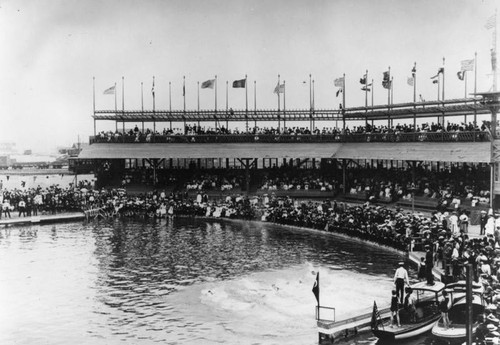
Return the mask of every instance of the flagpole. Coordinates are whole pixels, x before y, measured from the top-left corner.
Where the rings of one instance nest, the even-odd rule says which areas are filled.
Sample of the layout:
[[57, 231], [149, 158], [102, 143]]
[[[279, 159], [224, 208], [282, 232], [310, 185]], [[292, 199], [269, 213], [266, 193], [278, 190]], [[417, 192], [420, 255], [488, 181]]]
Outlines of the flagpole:
[[200, 92], [199, 81], [197, 81], [197, 108], [198, 114], [199, 116], [200, 106]]
[[[443, 57], [443, 77], [442, 94], [442, 101], [446, 100], [445, 99], [445, 57]], [[443, 117], [443, 124], [444, 122], [444, 115]]]
[[[477, 52], [476, 50], [474, 61], [475, 61], [474, 72], [474, 94], [477, 92], [476, 88], [477, 82]], [[474, 107], [474, 126], [476, 126], [477, 120], [477, 114], [476, 107]], [[475, 100], [474, 101], [474, 104], [476, 104], [476, 100]], [[476, 96], [474, 95], [474, 99], [476, 98]]]
[[368, 81], [368, 70], [366, 70], [366, 73], [364, 78], [365, 84], [365, 128], [367, 127], [368, 123], [367, 117], [368, 109], [368, 85], [367, 87]]
[[438, 81], [437, 79], [438, 83], [437, 81], [438, 88], [437, 93], [437, 100], [439, 103], [440, 99], [440, 83], [441, 77], [439, 73], [438, 74]]
[[186, 109], [186, 102], [185, 87], [185, 76], [183, 76], [183, 110], [185, 113]]
[[[388, 106], [390, 110], [390, 93], [392, 86], [393, 85], [389, 85], [388, 90]], [[389, 84], [390, 82], [390, 66], [388, 67], [389, 79]]]
[[416, 72], [416, 61], [414, 64], [414, 68], [412, 72], [413, 76], [413, 81], [414, 85], [413, 85], [414, 87], [413, 102], [416, 103], [416, 87], [417, 83]]
[[170, 114], [172, 110], [171, 95], [171, 83], [169, 80], [169, 110]]
[[393, 77], [391, 77], [390, 89], [391, 97], [391, 106], [393, 103], [393, 94], [394, 96], [393, 91]]
[[116, 88], [117, 84], [115, 81], [114, 88], [115, 104], [115, 115], [116, 117], [117, 109], [117, 95]]
[[124, 76], [122, 76], [122, 113], [124, 113]]
[[318, 319], [320, 319], [320, 295], [319, 291], [320, 292], [319, 288], [320, 280], [319, 276], [319, 272], [318, 270], [317, 275], [318, 292], [318, 300], [317, 298], [318, 306]]
[[277, 95], [278, 97], [278, 133], [280, 130], [280, 116], [279, 111], [280, 113], [280, 76], [278, 73]]
[[[125, 134], [125, 121], [123, 117], [124, 115], [124, 76], [122, 76], [122, 133]], [[125, 138], [126, 137], [123, 137], [123, 141]]]
[[217, 75], [215, 75], [215, 113], [217, 113]]
[[312, 83], [311, 74], [309, 74], [309, 84], [310, 88], [309, 86], [310, 96], [309, 94], [310, 98], [309, 96], [310, 100], [310, 110], [312, 110]]
[[245, 109], [247, 114], [248, 112], [248, 97], [247, 82], [247, 76], [245, 73], [245, 85], [246, 101], [246, 107]]
[[[464, 97], [466, 100], [467, 96], [467, 71], [464, 70], [463, 72], [464, 82]], [[465, 112], [464, 117], [464, 122], [466, 126], [467, 124], [467, 115]]]
[[155, 128], [156, 124], [155, 119], [155, 89], [154, 91], [155, 83], [155, 76], [153, 76], [152, 92], [153, 102], [153, 137], [155, 133]]
[[312, 108], [314, 111], [315, 107], [315, 81], [313, 78], [312, 83]]
[[228, 110], [228, 81], [226, 81], [226, 114]]
[[343, 75], [343, 84], [342, 93], [343, 97], [342, 104], [342, 110], [343, 128], [343, 135], [345, 131], [345, 110], [346, 106], [345, 101], [345, 95], [346, 91], [345, 86], [345, 72]]
[[284, 79], [283, 84], [284, 88], [283, 89], [284, 92], [282, 93], [284, 94], [283, 101], [283, 112], [284, 110], [283, 121], [284, 131], [286, 131], [286, 87], [285, 83], [286, 81]]
[[368, 91], [366, 90], [368, 90], [367, 86], [368, 82], [368, 70], [366, 70], [365, 79], [364, 77], [365, 83], [365, 108], [369, 107], [368, 106], [368, 99], [367, 94], [368, 96]]
[[[416, 109], [416, 85], [417, 81], [416, 74], [416, 62], [414, 62], [414, 66], [412, 71], [413, 83], [413, 95], [414, 109]], [[416, 112], [414, 114], [413, 125], [413, 129], [415, 132], [416, 128]]]
[[[144, 116], [144, 106], [143, 89], [143, 82], [141, 82], [141, 115]], [[143, 134], [144, 132], [144, 119], [142, 122], [142, 127], [141, 125], [142, 131]]]
[[374, 99], [374, 79], [372, 79], [372, 83], [370, 84], [372, 84], [371, 88], [372, 86], [371, 93], [371, 103], [372, 111], [373, 113]]
[[493, 82], [493, 91], [496, 92], [497, 90], [497, 72], [496, 74], [497, 66], [496, 60], [497, 44], [497, 9], [495, 9], [495, 24], [493, 34], [493, 50], [495, 62], [492, 58]]
[[[393, 78], [391, 75], [390, 86], [389, 90], [390, 92], [390, 103], [392, 106], [393, 102]], [[392, 127], [392, 120], [393, 122], [392, 118], [389, 118], [389, 126], [387, 127]]]
[[96, 128], [95, 111], [96, 108], [95, 103], [95, 75], [93, 78], [93, 111], [94, 129], [94, 136], [96, 136]]
[[256, 99], [256, 82], [254, 79], [254, 112], [256, 116], [256, 102], [257, 104]]
[[153, 105], [153, 114], [155, 111], [155, 93], [154, 86], [155, 78], [153, 75], [153, 85], [152, 89]]

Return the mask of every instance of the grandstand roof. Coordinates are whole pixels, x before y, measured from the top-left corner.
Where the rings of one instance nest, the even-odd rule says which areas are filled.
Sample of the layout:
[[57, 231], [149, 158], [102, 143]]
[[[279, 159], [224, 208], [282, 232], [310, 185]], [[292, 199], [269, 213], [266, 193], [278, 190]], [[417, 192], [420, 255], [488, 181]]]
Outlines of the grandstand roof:
[[[176, 110], [122, 110], [95, 110], [93, 116], [94, 120], [108, 120], [122, 122], [156, 122], [182, 122], [201, 121], [205, 122], [216, 121], [285, 121], [309, 121], [342, 120], [343, 116], [341, 109], [291, 109], [278, 111], [274, 109], [264, 110], [229, 110], [222, 109], [218, 110], [190, 110], [186, 111]], [[438, 101], [403, 103], [389, 105], [378, 105], [371, 107], [354, 107], [344, 109], [346, 120], [378, 120], [390, 118], [395, 119], [400, 119], [417, 117], [419, 118], [443, 116], [471, 115], [475, 113], [481, 115], [492, 113], [489, 106], [493, 104], [498, 105], [498, 101], [486, 104], [479, 98], [467, 98], [463, 99], [451, 99], [443, 101]]]
[[265, 158], [329, 158], [362, 159], [406, 160], [425, 161], [462, 162], [487, 163], [491, 160], [491, 142], [456, 143], [303, 143], [268, 144], [264, 143], [224, 143], [218, 144], [184, 143], [148, 144], [144, 143], [104, 144], [93, 144], [84, 148], [77, 159], [90, 159], [165, 158]]

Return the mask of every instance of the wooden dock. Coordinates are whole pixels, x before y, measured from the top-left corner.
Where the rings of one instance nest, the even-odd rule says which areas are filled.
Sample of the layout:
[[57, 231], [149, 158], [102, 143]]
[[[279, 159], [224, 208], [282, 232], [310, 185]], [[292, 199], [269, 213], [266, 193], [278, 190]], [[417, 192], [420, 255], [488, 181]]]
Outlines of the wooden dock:
[[3, 217], [0, 221], [0, 226], [6, 227], [9, 226], [25, 225], [34, 224], [41, 224], [61, 222], [77, 221], [85, 219], [85, 216], [83, 212], [76, 212], [72, 213], [65, 213], [49, 215], [45, 215], [28, 217], [19, 217], [7, 218]]

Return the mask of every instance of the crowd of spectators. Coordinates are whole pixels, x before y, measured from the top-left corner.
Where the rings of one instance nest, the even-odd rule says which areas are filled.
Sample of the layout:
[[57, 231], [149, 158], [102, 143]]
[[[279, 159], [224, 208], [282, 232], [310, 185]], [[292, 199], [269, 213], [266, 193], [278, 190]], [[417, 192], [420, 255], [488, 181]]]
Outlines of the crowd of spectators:
[[54, 214], [64, 212], [81, 211], [83, 206], [92, 204], [93, 194], [92, 188], [94, 183], [87, 180], [79, 181], [76, 187], [72, 184], [66, 187], [62, 187], [56, 184], [43, 188], [39, 186], [35, 188], [16, 188], [9, 190], [4, 188], [0, 190], [0, 217], [11, 218], [13, 213], [17, 213], [19, 217], [23, 217], [38, 216], [44, 214]]
[[189, 181], [184, 184], [185, 189], [189, 191], [191, 190], [198, 191], [207, 190], [211, 190], [230, 191], [234, 189], [239, 189], [244, 182], [241, 176], [236, 175], [222, 174], [224, 175], [216, 174], [210, 174], [202, 174], [194, 177]]
[[[395, 138], [385, 136], [385, 140], [396, 140], [400, 134], [417, 133], [421, 134], [432, 133], [485, 132], [488, 127], [484, 121], [481, 126], [471, 123], [452, 123], [448, 122], [445, 126], [438, 123], [425, 123], [415, 126], [411, 124], [397, 124], [392, 126], [384, 125], [376, 125], [366, 122], [365, 125], [344, 128], [332, 127], [315, 128], [291, 126], [281, 128], [256, 126], [245, 129], [234, 128], [230, 129], [223, 126], [214, 127], [186, 124], [184, 129], [178, 128], [158, 130], [140, 129], [137, 125], [132, 129], [121, 131], [101, 131], [96, 135], [96, 139], [101, 142], [175, 142], [184, 140], [188, 142], [197, 142], [202, 139], [197, 136], [209, 136], [207, 137], [234, 135], [251, 136], [255, 142], [267, 137], [288, 137], [307, 136], [314, 137], [327, 136], [340, 139], [340, 135], [348, 136], [361, 135], [372, 135], [370, 140], [375, 140], [377, 134], [396, 135]], [[427, 140], [426, 136], [419, 136], [417, 140]]]
[[473, 206], [489, 203], [489, 168], [485, 166], [463, 165], [431, 170], [421, 164], [413, 168], [409, 166], [388, 168], [373, 168], [369, 166], [361, 167], [353, 167], [348, 169], [348, 187], [350, 193], [364, 193], [375, 199], [387, 198], [391, 201], [402, 199], [411, 199], [414, 195], [436, 199], [445, 206], [453, 204], [459, 204], [464, 201], [469, 201]]
[[318, 171], [310, 170], [298, 170], [292, 173], [282, 172], [280, 169], [275, 171], [270, 171], [262, 176], [259, 189], [264, 191], [285, 190], [303, 190], [305, 191], [312, 190], [328, 192], [338, 191], [340, 183], [330, 174], [325, 174]]
[[433, 212], [431, 216], [375, 205], [368, 202], [361, 205], [350, 205], [329, 200], [317, 201], [301, 201], [287, 197], [278, 197], [273, 193], [250, 197], [237, 194], [228, 194], [224, 199], [211, 200], [205, 192], [199, 190], [195, 198], [189, 198], [187, 191], [180, 193], [168, 193], [160, 190], [132, 196], [123, 189], [108, 189], [94, 190], [87, 181], [81, 181], [79, 185], [62, 188], [56, 185], [49, 188], [32, 188], [24, 190], [3, 190], [0, 194], [2, 205], [2, 212], [5, 217], [10, 217], [10, 212], [19, 212], [19, 216], [35, 216], [41, 212], [50, 213], [81, 210], [100, 210], [95, 216], [112, 217], [124, 217], [159, 218], [182, 215], [256, 220], [316, 229], [359, 238], [402, 250], [426, 249], [433, 251], [432, 265], [441, 265], [445, 272], [455, 280], [463, 278], [463, 263], [472, 263], [476, 279], [482, 278], [491, 285], [498, 284], [500, 277], [500, 218], [491, 212], [481, 211], [481, 238], [469, 239], [468, 234], [469, 216], [467, 211], [459, 209], [453, 212]]

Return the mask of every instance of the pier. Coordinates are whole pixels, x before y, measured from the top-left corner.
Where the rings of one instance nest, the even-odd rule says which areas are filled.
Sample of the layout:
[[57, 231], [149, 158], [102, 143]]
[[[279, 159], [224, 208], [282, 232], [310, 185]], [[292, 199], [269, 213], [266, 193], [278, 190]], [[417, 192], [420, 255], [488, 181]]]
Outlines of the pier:
[[0, 219], [0, 227], [14, 226], [21, 225], [38, 224], [42, 224], [74, 221], [81, 220], [85, 219], [85, 214], [82, 212], [75, 212], [71, 213], [66, 213], [47, 215], [36, 216], [26, 217], [19, 217], [15, 216], [12, 218], [4, 218]]

